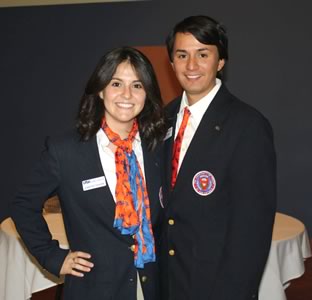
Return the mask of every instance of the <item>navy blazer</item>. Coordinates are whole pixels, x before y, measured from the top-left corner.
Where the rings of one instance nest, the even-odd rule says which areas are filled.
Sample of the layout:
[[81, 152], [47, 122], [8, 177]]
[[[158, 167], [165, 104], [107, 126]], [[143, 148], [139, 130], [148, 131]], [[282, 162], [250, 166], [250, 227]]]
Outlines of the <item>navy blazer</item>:
[[[78, 134], [73, 132], [59, 138], [48, 139], [40, 160], [28, 178], [27, 182], [19, 190], [13, 203], [12, 216], [18, 231], [29, 250], [44, 268], [58, 276], [62, 265], [68, 251], [60, 249], [58, 242], [52, 239], [42, 215], [42, 208], [46, 199], [53, 194], [57, 194], [60, 200], [66, 233], [71, 251], [84, 251], [90, 253], [95, 267], [81, 279], [70, 275], [65, 276], [64, 298], [70, 300], [101, 299], [136, 299], [137, 279], [137, 270], [134, 266], [134, 259], [131, 247], [133, 240], [131, 236], [121, 235], [120, 231], [113, 227], [115, 203], [108, 185], [86, 191], [82, 187], [82, 181], [104, 176], [95, 136], [86, 142], [81, 141]], [[159, 196], [161, 185], [160, 163], [157, 151], [148, 152], [145, 145], [142, 141], [145, 175], [150, 203], [153, 229], [157, 252], [159, 241], [159, 228], [162, 212]], [[140, 278], [145, 277], [141, 282], [145, 299], [158, 300], [159, 286], [158, 263], [147, 263], [143, 269], [138, 269]]]
[[[187, 151], [180, 169], [174, 189], [170, 190], [172, 149], [177, 114], [179, 110], [181, 99], [179, 98], [170, 103], [166, 109], [168, 115], [172, 136], [165, 141], [164, 203], [166, 212], [162, 250], [162, 262], [164, 299], [177, 300], [187, 299], [192, 300], [253, 300], [258, 298], [258, 288], [269, 252], [276, 205], [276, 162], [271, 125], [259, 112], [230, 94], [223, 83], [204, 115]], [[201, 173], [208, 182], [201, 182]]]

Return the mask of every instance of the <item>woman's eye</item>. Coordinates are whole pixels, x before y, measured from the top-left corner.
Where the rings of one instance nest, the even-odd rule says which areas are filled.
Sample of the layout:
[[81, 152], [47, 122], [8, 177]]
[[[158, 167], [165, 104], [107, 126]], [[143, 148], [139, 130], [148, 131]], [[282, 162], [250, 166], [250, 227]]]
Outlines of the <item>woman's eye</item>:
[[143, 87], [143, 85], [138, 83], [136, 84], [134, 84], [134, 88], [138, 89], [142, 89]]
[[112, 85], [114, 87], [119, 87], [121, 84], [118, 82], [112, 82], [111, 86]]

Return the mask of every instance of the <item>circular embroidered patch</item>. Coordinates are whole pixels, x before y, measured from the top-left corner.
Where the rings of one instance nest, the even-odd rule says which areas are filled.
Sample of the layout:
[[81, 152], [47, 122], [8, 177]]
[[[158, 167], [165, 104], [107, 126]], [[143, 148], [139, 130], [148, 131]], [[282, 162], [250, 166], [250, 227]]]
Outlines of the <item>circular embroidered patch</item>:
[[216, 186], [216, 181], [214, 177], [210, 172], [206, 171], [201, 171], [197, 173], [194, 175], [192, 183], [194, 191], [197, 193], [202, 196], [206, 196], [210, 194], [215, 190]]

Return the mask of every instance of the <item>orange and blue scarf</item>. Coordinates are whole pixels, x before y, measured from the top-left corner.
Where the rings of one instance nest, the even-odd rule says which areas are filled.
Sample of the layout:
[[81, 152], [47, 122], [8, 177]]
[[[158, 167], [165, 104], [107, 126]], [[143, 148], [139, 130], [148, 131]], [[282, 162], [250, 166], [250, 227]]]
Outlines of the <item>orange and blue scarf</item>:
[[134, 256], [134, 265], [138, 268], [144, 268], [145, 263], [156, 261], [154, 239], [152, 229], [149, 199], [143, 174], [134, 152], [132, 148], [132, 144], [138, 131], [138, 125], [135, 119], [132, 129], [127, 138], [122, 140], [119, 135], [111, 130], [103, 118], [102, 128], [108, 138], [117, 148], [115, 154], [116, 173], [117, 179], [115, 195], [116, 195], [116, 200], [115, 217], [113, 226], [119, 230], [124, 235], [133, 235], [135, 243]]

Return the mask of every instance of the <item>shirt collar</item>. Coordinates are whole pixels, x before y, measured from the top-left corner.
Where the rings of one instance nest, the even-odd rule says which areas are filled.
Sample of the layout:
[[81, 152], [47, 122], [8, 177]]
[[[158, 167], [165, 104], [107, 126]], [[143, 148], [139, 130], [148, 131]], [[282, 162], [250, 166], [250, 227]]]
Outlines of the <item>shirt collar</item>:
[[186, 108], [187, 106], [191, 113], [191, 117], [199, 123], [201, 120], [204, 114], [220, 88], [222, 84], [222, 81], [218, 78], [216, 78], [216, 84], [210, 92], [201, 99], [194, 104], [190, 106], [189, 105], [187, 97], [185, 90], [183, 93], [180, 107], [179, 111], [179, 115], [183, 113], [185, 106]]

